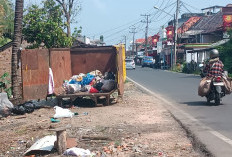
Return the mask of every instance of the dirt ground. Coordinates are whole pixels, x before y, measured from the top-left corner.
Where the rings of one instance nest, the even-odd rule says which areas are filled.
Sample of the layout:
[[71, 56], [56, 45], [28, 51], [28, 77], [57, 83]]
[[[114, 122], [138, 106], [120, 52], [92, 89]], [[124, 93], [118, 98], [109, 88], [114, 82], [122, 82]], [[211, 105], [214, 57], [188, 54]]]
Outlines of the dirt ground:
[[[84, 107], [75, 107], [70, 110], [79, 114], [74, 116], [73, 118], [63, 118], [57, 123], [53, 123], [49, 120], [55, 113], [54, 108], [44, 108], [37, 110], [32, 113], [21, 116], [8, 116], [10, 117], [0, 119], [0, 157], [6, 157], [8, 156], [13, 157], [22, 156], [25, 152], [36, 140], [48, 135], [56, 133], [51, 129], [64, 126], [68, 127], [67, 132], [68, 136], [76, 139], [77, 143], [76, 147], [90, 150], [100, 157], [106, 157], [110, 156], [117, 157], [178, 157], [199, 157], [203, 155], [194, 150], [190, 140], [187, 137], [185, 132], [166, 109], [162, 106], [162, 102], [156, 98], [150, 96], [136, 88], [133, 83], [127, 82], [125, 85], [125, 93], [123, 99], [117, 103], [112, 102], [111, 106], [97, 107], [86, 106]], [[59, 156], [55, 150], [52, 153], [43, 156]]]

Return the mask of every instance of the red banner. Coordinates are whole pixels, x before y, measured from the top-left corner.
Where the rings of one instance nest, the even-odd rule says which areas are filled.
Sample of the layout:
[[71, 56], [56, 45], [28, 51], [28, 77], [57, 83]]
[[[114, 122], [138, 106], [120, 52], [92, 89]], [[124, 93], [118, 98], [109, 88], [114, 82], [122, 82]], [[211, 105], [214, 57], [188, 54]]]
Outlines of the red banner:
[[159, 41], [159, 37], [161, 37], [157, 34], [153, 36], [152, 37], [152, 45], [153, 47], [157, 46], [157, 42]]
[[174, 33], [174, 27], [170, 25], [171, 26], [166, 27], [167, 32], [166, 33], [168, 42], [169, 41], [173, 41]]
[[223, 15], [223, 28], [225, 31], [229, 31], [227, 30], [232, 29], [232, 15]]

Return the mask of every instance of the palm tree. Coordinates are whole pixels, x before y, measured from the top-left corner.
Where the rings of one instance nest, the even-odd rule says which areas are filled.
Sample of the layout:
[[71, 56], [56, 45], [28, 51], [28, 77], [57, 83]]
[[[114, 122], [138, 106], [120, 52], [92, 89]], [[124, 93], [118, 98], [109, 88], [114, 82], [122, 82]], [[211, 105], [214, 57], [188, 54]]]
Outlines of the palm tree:
[[22, 36], [22, 28], [23, 12], [24, 0], [16, 0], [15, 8], [15, 12], [14, 29], [14, 35], [12, 45], [12, 93], [15, 100], [20, 100], [22, 97], [22, 89], [21, 72], [21, 66], [19, 66], [20, 53], [20, 49]]

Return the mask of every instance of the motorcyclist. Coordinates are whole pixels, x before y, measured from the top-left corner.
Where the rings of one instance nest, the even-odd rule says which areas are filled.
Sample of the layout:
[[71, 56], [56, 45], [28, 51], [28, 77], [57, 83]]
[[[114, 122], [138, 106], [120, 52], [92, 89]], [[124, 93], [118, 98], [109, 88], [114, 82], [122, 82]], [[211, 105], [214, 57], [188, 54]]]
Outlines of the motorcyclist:
[[224, 69], [223, 71], [224, 66], [222, 62], [219, 58], [219, 51], [216, 49], [212, 49], [210, 52], [210, 59], [208, 63], [206, 65], [203, 71], [203, 72], [207, 74], [208, 77], [213, 77], [222, 76], [223, 74]]

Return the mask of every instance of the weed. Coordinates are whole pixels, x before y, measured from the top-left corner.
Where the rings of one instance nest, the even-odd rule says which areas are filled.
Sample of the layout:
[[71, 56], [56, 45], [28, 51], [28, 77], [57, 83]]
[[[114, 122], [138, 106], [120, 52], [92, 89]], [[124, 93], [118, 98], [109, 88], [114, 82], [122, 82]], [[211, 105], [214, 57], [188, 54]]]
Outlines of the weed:
[[0, 78], [0, 92], [5, 91], [7, 93], [8, 97], [11, 97], [12, 95], [12, 91], [11, 87], [7, 87], [9, 86], [11, 82], [8, 80], [10, 80], [9, 75], [6, 71]]

